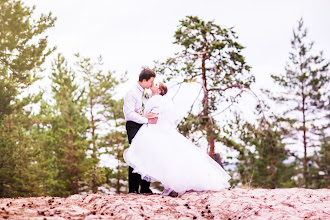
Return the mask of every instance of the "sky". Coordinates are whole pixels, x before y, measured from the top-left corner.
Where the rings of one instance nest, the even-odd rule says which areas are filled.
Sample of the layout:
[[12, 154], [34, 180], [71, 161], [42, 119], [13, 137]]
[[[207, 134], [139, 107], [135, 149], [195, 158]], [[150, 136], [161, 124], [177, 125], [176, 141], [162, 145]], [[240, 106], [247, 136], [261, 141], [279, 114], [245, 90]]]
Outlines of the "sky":
[[230, 1], [216, 0], [206, 0], [202, 1], [190, 0], [169, 0], [165, 1], [153, 0], [124, 0], [120, 1], [106, 0], [49, 0], [45, 1], [31, 0], [23, 1], [29, 5], [36, 5], [36, 13], [46, 13], [51, 12], [57, 17], [56, 26], [48, 31], [50, 45], [57, 45], [57, 51], [62, 53], [69, 58], [73, 58], [73, 54], [79, 52], [84, 56], [95, 57], [102, 55], [104, 59], [105, 67], [118, 73], [123, 73], [127, 71], [131, 80], [136, 81], [142, 66], [153, 66], [153, 60], [163, 60], [171, 56], [180, 49], [171, 43], [174, 41], [173, 35], [179, 24], [179, 20], [184, 19], [188, 15], [197, 16], [207, 21], [212, 20], [217, 24], [223, 27], [233, 27], [239, 37], [238, 42], [247, 48], [243, 52], [248, 65], [252, 66], [252, 73], [256, 76], [257, 84], [262, 85], [270, 83], [269, 75], [283, 72], [285, 63], [288, 59], [293, 28], [297, 27], [297, 22], [302, 16], [309, 31], [309, 38], [315, 42], [315, 50], [324, 50], [326, 57], [330, 57], [330, 0], [279, 0], [275, 1], [263, 0], [234, 0]]
[[[330, 0], [279, 0], [275, 1], [265, 0], [234, 0], [230, 1], [218, 0], [168, 0], [164, 1], [156, 0], [124, 0], [120, 1], [108, 0], [96, 0], [92, 1], [84, 0], [23, 0], [28, 5], [36, 5], [36, 14], [52, 12], [57, 18], [55, 27], [46, 32], [48, 33], [50, 46], [57, 46], [57, 52], [52, 55], [54, 57], [58, 51], [73, 62], [73, 54], [78, 52], [83, 56], [94, 58], [102, 54], [105, 68], [121, 74], [127, 71], [129, 80], [127, 84], [132, 84], [137, 81], [142, 66], [152, 67], [155, 60], [165, 60], [181, 49], [173, 43], [174, 39], [173, 35], [179, 24], [179, 21], [189, 15], [197, 16], [206, 21], [212, 20], [222, 27], [233, 27], [238, 37], [238, 42], [246, 47], [243, 51], [247, 64], [252, 67], [252, 72], [256, 77], [256, 82], [252, 88], [266, 88], [270, 89], [274, 86], [269, 74], [277, 74], [284, 73], [285, 64], [288, 60], [293, 29], [297, 27], [298, 20], [302, 17], [309, 32], [308, 39], [315, 42], [314, 51], [324, 51], [325, 58], [330, 59]], [[178, 96], [184, 110], [188, 110], [195, 97], [189, 93], [190, 88], [184, 90]], [[121, 88], [117, 95], [123, 97], [127, 90]], [[48, 59], [46, 66], [50, 64], [52, 59]]]

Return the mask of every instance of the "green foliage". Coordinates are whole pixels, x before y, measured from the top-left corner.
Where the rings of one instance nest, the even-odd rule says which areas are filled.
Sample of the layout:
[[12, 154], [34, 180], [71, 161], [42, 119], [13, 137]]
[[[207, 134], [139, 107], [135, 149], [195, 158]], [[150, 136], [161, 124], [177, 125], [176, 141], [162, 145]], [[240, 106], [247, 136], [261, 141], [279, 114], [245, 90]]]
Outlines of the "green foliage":
[[31, 71], [44, 63], [45, 59], [55, 48], [48, 49], [47, 36], [44, 36], [44, 33], [48, 28], [53, 27], [55, 20], [50, 13], [47, 15], [42, 14], [38, 20], [33, 20], [32, 17], [35, 9], [23, 5], [22, 1], [8, 0], [1, 0], [0, 3], [0, 66], [0, 93], [1, 97], [0, 112], [0, 119], [2, 119], [5, 113], [9, 115], [12, 110], [10, 103], [18, 94], [22, 92], [22, 89], [26, 88], [39, 78], [34, 75], [31, 75]]
[[245, 185], [253, 187], [272, 188], [291, 187], [295, 186], [295, 182], [292, 178], [296, 172], [294, 170], [295, 166], [295, 162], [287, 163], [283, 163], [292, 155], [289, 151], [285, 149], [285, 145], [283, 141], [283, 136], [288, 132], [282, 128], [275, 122], [272, 123], [265, 120], [264, 118], [260, 119], [259, 124], [255, 125], [247, 122], [243, 122], [237, 115], [236, 121], [232, 124], [235, 124], [237, 128], [234, 135], [238, 135], [239, 143], [225, 137], [224, 140], [227, 146], [230, 146], [239, 152], [237, 166], [237, 171], [240, 177], [239, 180], [235, 180], [234, 183], [240, 182]]
[[212, 21], [206, 22], [196, 17], [191, 16], [187, 16], [187, 19], [181, 20], [177, 31], [175, 33], [175, 43], [183, 47], [181, 52], [177, 53], [175, 57], [169, 58], [164, 62], [158, 62], [155, 69], [160, 73], [166, 75], [168, 80], [182, 80], [178, 83], [199, 83], [206, 91], [209, 95], [209, 100], [213, 100], [208, 107], [209, 110], [217, 111], [217, 105], [221, 97], [227, 89], [234, 88], [248, 87], [254, 81], [254, 77], [247, 72], [250, 68], [246, 63], [244, 58], [241, 54], [241, 50], [245, 48], [235, 41], [238, 38], [232, 28], [226, 29], [217, 25]]

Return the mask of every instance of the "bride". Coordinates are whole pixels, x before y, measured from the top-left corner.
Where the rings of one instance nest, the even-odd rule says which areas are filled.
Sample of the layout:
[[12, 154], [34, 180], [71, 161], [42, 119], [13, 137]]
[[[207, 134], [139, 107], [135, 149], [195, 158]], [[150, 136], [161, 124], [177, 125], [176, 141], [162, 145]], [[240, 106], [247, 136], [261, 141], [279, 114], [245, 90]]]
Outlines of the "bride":
[[219, 164], [209, 157], [207, 153], [195, 145], [176, 130], [177, 123], [175, 110], [171, 100], [166, 97], [167, 87], [162, 83], [156, 83], [151, 88], [152, 96], [146, 104], [144, 112], [147, 113], [144, 117], [150, 117], [151, 115], [158, 114], [158, 119], [157, 124], [144, 124], [133, 139], [131, 145], [124, 153], [124, 158], [127, 164], [133, 168], [135, 172], [140, 174], [142, 179], [154, 182], [161, 182], [164, 187], [163, 195], [181, 195], [189, 190], [200, 191], [208, 190], [215, 191], [230, 187], [228, 181], [230, 177]]

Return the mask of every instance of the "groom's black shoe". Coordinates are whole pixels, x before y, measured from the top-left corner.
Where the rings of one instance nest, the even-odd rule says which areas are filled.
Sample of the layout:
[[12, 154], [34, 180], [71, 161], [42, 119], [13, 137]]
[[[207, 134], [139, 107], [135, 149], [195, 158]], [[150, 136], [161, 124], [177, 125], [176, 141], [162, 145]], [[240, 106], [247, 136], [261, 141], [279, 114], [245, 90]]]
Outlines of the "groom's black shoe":
[[129, 193], [131, 194], [141, 194], [137, 191], [133, 191], [131, 192]]
[[153, 192], [149, 189], [144, 190], [142, 191], [141, 189], [141, 193], [144, 194], [153, 194]]

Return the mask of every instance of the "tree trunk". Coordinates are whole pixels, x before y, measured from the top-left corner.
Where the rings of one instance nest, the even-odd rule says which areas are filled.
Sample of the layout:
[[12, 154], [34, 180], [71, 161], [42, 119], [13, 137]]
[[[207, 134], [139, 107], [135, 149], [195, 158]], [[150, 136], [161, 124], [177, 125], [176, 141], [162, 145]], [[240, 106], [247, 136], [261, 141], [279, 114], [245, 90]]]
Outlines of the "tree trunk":
[[205, 64], [206, 56], [207, 55], [203, 54], [202, 61], [202, 70], [203, 88], [204, 93], [203, 102], [203, 112], [202, 114], [203, 120], [205, 123], [205, 129], [207, 134], [207, 138], [209, 141], [209, 155], [212, 156], [214, 152], [214, 139], [212, 135], [212, 131], [210, 131], [210, 123], [208, 105], [208, 93], [207, 86], [206, 71]]
[[[303, 92], [303, 104], [302, 102], [303, 106], [302, 110], [303, 116], [303, 136], [304, 152], [304, 160], [303, 164], [304, 174], [303, 172], [305, 183], [306, 188], [308, 185], [307, 166], [307, 146], [306, 127], [305, 104], [305, 96]], [[304, 86], [302, 89], [303, 90]]]
[[223, 166], [220, 154], [219, 153], [215, 153], [210, 157], [214, 160], [223, 168]]
[[95, 163], [96, 163], [97, 156], [97, 152], [95, 136], [95, 122], [93, 112], [93, 104], [92, 95], [90, 98], [90, 111], [92, 128], [91, 132], [92, 138], [92, 144], [93, 146], [92, 151], [92, 155], [94, 171], [93, 175], [92, 176], [92, 192], [96, 193], [97, 191], [97, 176], [96, 164], [94, 164]]
[[[74, 156], [74, 151], [73, 140], [72, 136], [70, 132], [71, 128], [71, 124], [69, 123], [67, 123], [67, 127], [66, 125], [68, 131], [67, 136], [67, 141], [66, 141], [68, 152], [68, 162], [72, 164], [73, 164]], [[70, 166], [70, 171], [72, 178], [71, 186], [72, 186], [73, 193], [76, 194], [78, 193], [78, 187], [76, 173], [76, 169], [74, 166]]]
[[209, 156], [210, 156], [212, 157], [214, 153], [215, 143], [214, 138], [212, 132], [211, 130], [207, 136], [209, 137], [209, 146], [210, 148], [209, 152]]
[[12, 137], [12, 121], [11, 120], [12, 116], [9, 116], [8, 119], [8, 130], [10, 134], [10, 137]]
[[116, 188], [118, 189], [116, 189], [118, 194], [120, 194], [120, 165], [119, 152], [119, 148], [117, 145], [117, 159], [118, 163], [117, 168], [117, 184]]
[[203, 54], [202, 61], [202, 69], [203, 89], [204, 93], [203, 102], [203, 112], [202, 117], [203, 115], [203, 121], [205, 121], [205, 128], [207, 136], [209, 148], [209, 156], [214, 159], [217, 158], [217, 160], [216, 160], [222, 167], [222, 163], [220, 155], [221, 154], [215, 155], [215, 143], [213, 129], [212, 122], [209, 116], [208, 96], [207, 82], [206, 75], [205, 60], [206, 62], [206, 54]]

